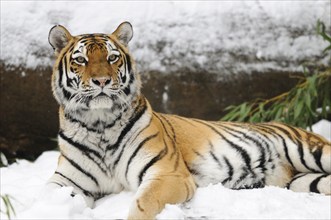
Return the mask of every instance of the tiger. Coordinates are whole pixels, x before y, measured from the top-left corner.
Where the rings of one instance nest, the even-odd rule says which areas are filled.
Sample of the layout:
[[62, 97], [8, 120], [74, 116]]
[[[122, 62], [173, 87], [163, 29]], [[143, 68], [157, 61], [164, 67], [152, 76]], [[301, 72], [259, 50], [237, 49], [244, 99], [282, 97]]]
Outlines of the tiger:
[[50, 29], [48, 40], [53, 49], [56, 59], [53, 69], [51, 84], [53, 94], [59, 105], [59, 122], [58, 143], [60, 151], [57, 167], [47, 184], [54, 187], [73, 186], [72, 196], [79, 195], [83, 196], [88, 207], [93, 207], [96, 200], [110, 194], [126, 191], [136, 192], [129, 208], [127, 219], [154, 219], [164, 208], [166, 204], [180, 204], [192, 199], [198, 187], [204, 187], [210, 184], [220, 184], [233, 190], [259, 188], [270, 186], [282, 187], [293, 191], [318, 193], [331, 195], [331, 145], [329, 141], [314, 133], [279, 122], [246, 123], [219, 121], [209, 121], [155, 112], [146, 98], [141, 92], [141, 80], [128, 45], [133, 36], [133, 28], [129, 22], [122, 22], [112, 34], [85, 34], [74, 36], [63, 26], [56, 25]]

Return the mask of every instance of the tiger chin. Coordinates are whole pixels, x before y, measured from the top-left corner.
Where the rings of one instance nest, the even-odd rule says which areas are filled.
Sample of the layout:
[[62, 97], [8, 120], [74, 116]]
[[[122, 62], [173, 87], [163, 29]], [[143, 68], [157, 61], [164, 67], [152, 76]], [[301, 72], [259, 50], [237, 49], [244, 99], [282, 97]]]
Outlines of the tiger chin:
[[162, 211], [166, 204], [182, 203], [191, 199], [198, 187], [219, 183], [231, 189], [247, 189], [268, 186], [286, 187], [294, 191], [331, 194], [331, 143], [315, 134], [284, 124], [272, 122], [255, 124], [227, 122], [214, 122], [188, 118], [154, 112], [148, 101], [140, 92], [141, 84], [133, 59], [128, 50], [128, 44], [134, 34], [130, 23], [124, 22], [111, 34], [87, 34], [72, 36], [64, 26], [56, 25], [49, 32], [49, 42], [55, 51], [56, 61], [53, 69], [52, 82], [53, 94], [60, 106], [59, 111], [60, 128], [58, 136], [60, 154], [57, 169], [47, 184], [58, 186], [73, 186], [73, 195], [80, 194], [85, 198], [89, 206], [93, 207], [93, 202], [103, 196], [125, 190], [137, 192], [129, 210], [128, 219], [153, 219]]

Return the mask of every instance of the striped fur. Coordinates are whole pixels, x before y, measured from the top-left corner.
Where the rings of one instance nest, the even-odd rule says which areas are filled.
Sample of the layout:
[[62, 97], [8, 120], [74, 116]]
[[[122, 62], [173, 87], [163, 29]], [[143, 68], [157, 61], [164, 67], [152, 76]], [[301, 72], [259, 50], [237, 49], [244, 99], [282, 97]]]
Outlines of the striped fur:
[[134, 66], [133, 60], [127, 49], [127, 45], [132, 36], [131, 25], [127, 22], [121, 24], [112, 35], [96, 34], [73, 36], [62, 26], [56, 26], [51, 30], [49, 40], [55, 51], [57, 58], [53, 72], [52, 85], [53, 93], [59, 104], [60, 129], [58, 137], [61, 154], [56, 171], [48, 182], [57, 186], [74, 186], [73, 194], [82, 194], [91, 207], [95, 200], [105, 195], [126, 190], [136, 191], [136, 196], [130, 208], [128, 219], [145, 219], [154, 218], [164, 207], [166, 203], [182, 203], [192, 198], [197, 187], [220, 182], [226, 187], [233, 189], [246, 189], [262, 187], [269, 185], [284, 187], [297, 191], [331, 194], [331, 143], [315, 134], [287, 125], [275, 122], [255, 124], [224, 122], [212, 122], [158, 113], [154, 112], [146, 99], [140, 92], [140, 80]]

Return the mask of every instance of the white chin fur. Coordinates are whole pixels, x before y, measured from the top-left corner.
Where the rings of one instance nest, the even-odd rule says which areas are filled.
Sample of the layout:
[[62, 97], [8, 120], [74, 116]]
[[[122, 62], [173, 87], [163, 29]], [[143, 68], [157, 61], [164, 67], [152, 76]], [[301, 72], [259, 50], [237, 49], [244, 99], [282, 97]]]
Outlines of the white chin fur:
[[113, 102], [110, 98], [106, 97], [100, 97], [96, 98], [90, 101], [89, 105], [90, 109], [94, 109], [107, 108], [111, 108], [113, 104]]

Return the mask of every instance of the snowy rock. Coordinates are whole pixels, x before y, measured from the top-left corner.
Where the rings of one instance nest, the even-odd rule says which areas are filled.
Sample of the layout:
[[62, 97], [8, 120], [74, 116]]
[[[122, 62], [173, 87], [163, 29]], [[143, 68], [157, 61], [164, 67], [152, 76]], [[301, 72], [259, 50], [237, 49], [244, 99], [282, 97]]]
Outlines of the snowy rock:
[[49, 29], [55, 24], [61, 24], [67, 27], [74, 35], [97, 32], [111, 33], [124, 19], [132, 22], [134, 29], [134, 37], [131, 43], [131, 49], [142, 72], [150, 71], [175, 72], [180, 69], [187, 68], [193, 71], [202, 70], [209, 72], [221, 74], [248, 73], [256, 71], [263, 72], [271, 69], [281, 71], [297, 71], [302, 69], [301, 64], [307, 60], [318, 60], [322, 58], [321, 64], [327, 64], [327, 54], [321, 57], [321, 51], [328, 45], [316, 32], [316, 24], [318, 19], [324, 22], [329, 30], [331, 26], [330, 11], [330, 1], [234, 1], [190, 2], [165, 1], [149, 2], [120, 2], [104, 1], [96, 3], [71, 1], [65, 2], [19, 1], [3, 1], [1, 5], [1, 60], [7, 64], [20, 65], [32, 68], [39, 66], [50, 66], [52, 62], [52, 51], [47, 41]]

